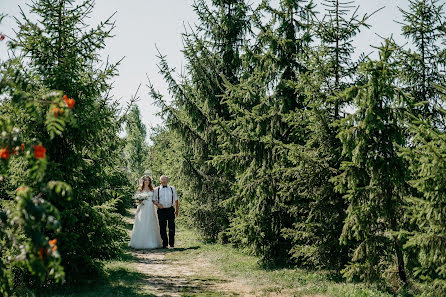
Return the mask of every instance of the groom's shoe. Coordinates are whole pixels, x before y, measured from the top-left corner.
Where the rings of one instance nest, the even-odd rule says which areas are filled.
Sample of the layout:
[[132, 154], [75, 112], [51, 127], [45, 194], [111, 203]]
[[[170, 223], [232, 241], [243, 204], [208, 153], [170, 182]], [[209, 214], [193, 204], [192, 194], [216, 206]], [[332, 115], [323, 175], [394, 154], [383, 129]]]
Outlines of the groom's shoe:
[[168, 247], [173, 248], [174, 248], [174, 245], [171, 245]]

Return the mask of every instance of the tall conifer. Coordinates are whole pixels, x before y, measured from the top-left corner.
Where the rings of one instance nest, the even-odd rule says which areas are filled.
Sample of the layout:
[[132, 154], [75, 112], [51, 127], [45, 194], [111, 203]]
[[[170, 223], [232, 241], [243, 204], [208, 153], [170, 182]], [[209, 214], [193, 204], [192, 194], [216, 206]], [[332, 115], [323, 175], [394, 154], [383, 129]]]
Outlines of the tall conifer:
[[341, 167], [342, 173], [337, 177], [338, 187], [343, 193], [348, 202], [347, 214], [341, 239], [345, 243], [352, 241], [357, 245], [351, 263], [346, 266], [343, 274], [350, 278], [357, 277], [367, 280], [381, 279], [384, 271], [390, 267], [397, 266], [399, 278], [403, 283], [407, 283], [407, 274], [405, 269], [402, 243], [397, 235], [405, 219], [403, 215], [404, 195], [407, 189], [407, 166], [402, 158], [398, 154], [398, 146], [404, 146], [406, 140], [399, 121], [400, 115], [396, 108], [402, 99], [402, 93], [396, 86], [398, 65], [395, 59], [395, 46], [392, 41], [387, 40], [379, 49], [380, 60], [376, 61], [370, 60], [360, 65], [360, 72], [366, 79], [365, 83], [348, 89], [342, 93], [343, 99], [353, 98], [358, 110], [351, 115], [346, 117], [343, 121], [339, 135], [343, 145], [344, 160]]
[[181, 155], [183, 180], [179, 181], [184, 187], [187, 193], [185, 197], [191, 205], [189, 209], [195, 224], [203, 233], [207, 237], [214, 240], [221, 236], [228, 224], [228, 215], [225, 208], [221, 203], [226, 196], [230, 196], [233, 173], [229, 171], [220, 172], [216, 167], [209, 162], [213, 155], [219, 155], [222, 143], [216, 128], [219, 119], [229, 119], [230, 115], [227, 106], [222, 100], [222, 95], [225, 91], [224, 81], [237, 82], [240, 75], [239, 71], [241, 66], [240, 54], [247, 30], [250, 25], [248, 14], [249, 7], [242, 0], [212, 1], [210, 6], [205, 0], [199, 0], [194, 4], [194, 8], [199, 18], [200, 23], [194, 28], [184, 34], [184, 53], [187, 63], [186, 67], [187, 72], [181, 76], [180, 82], [174, 79], [173, 70], [169, 68], [165, 57], [161, 56], [160, 71], [164, 76], [169, 85], [169, 90], [174, 98], [173, 104], [169, 106], [164, 101], [161, 95], [151, 88], [151, 94], [162, 107], [162, 111], [166, 116], [168, 126], [177, 132], [183, 139], [185, 149]]
[[35, 79], [35, 88], [59, 90], [74, 100], [75, 123], [65, 129], [64, 138], [57, 135], [50, 137], [44, 129], [45, 113], [26, 124], [30, 136], [41, 140], [51, 157], [47, 167], [54, 178], [68, 182], [73, 188], [73, 199], [66, 201], [52, 197], [48, 198], [60, 211], [63, 232], [58, 239], [60, 244], [59, 249], [68, 280], [90, 276], [98, 272], [102, 264], [100, 260], [109, 259], [119, 254], [124, 233], [120, 217], [116, 212], [119, 200], [127, 198], [129, 183], [124, 171], [119, 166], [124, 142], [118, 136], [121, 126], [118, 104], [108, 96], [111, 85], [109, 80], [116, 75], [116, 64], [106, 63], [102, 68], [99, 53], [105, 46], [106, 40], [111, 37], [114, 23], [109, 19], [94, 27], [88, 26], [87, 21], [94, 7], [94, 1], [90, 0], [79, 2], [72, 0], [40, 0], [30, 3], [30, 13], [37, 17], [29, 18], [24, 12], [18, 22], [19, 29], [14, 45], [25, 57], [24, 61], [29, 62], [26, 66]]
[[[446, 39], [446, 20], [444, 12], [444, 3], [441, 3], [437, 0], [409, 0], [409, 6], [408, 10], [400, 9], [403, 17], [402, 26], [402, 35], [410, 41], [407, 49], [401, 50], [403, 65], [401, 77], [407, 91], [411, 96], [413, 101], [411, 106], [417, 114], [421, 114], [425, 118], [430, 118], [432, 124], [441, 126], [444, 130], [446, 123], [444, 115], [437, 112], [439, 106], [444, 106], [444, 101], [440, 90], [435, 86], [446, 83], [445, 73], [446, 69], [446, 52], [444, 46]], [[420, 102], [425, 102], [428, 104], [414, 105]]]

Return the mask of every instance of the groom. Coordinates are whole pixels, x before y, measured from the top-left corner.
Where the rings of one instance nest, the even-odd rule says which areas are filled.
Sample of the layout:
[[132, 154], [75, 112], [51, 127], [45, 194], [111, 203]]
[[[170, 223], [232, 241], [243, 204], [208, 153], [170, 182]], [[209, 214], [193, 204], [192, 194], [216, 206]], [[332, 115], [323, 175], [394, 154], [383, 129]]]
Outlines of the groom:
[[[163, 242], [163, 248], [167, 248], [167, 244], [172, 248], [174, 247], [175, 227], [175, 219], [178, 215], [179, 211], [178, 198], [175, 188], [167, 184], [169, 180], [167, 176], [164, 175], [160, 177], [160, 186], [154, 190], [154, 194], [152, 199], [154, 204], [158, 207], [158, 211], [157, 209], [161, 237]], [[168, 223], [169, 234], [169, 238], [167, 237], [166, 230], [166, 226]]]

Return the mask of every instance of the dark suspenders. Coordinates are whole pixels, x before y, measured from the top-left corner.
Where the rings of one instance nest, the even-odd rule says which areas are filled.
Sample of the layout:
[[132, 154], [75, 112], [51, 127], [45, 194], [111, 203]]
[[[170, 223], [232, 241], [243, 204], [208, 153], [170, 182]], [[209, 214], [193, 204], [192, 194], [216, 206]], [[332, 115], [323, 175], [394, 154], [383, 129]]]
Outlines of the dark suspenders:
[[[174, 203], [174, 197], [173, 188], [169, 186], [171, 190], [172, 194], [172, 207]], [[160, 188], [162, 187], [158, 187], [158, 203], [160, 203]]]

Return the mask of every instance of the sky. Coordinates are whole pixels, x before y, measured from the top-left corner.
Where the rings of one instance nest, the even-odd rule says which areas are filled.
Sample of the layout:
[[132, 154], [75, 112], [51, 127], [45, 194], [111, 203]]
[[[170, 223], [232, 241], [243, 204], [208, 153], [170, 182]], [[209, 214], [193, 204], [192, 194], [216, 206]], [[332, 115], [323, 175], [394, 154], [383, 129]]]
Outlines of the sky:
[[[167, 56], [170, 66], [180, 70], [184, 65], [184, 59], [181, 52], [183, 47], [181, 34], [184, 30], [183, 24], [193, 24], [198, 21], [192, 6], [193, 0], [96, 0], [95, 9], [89, 21], [94, 24], [106, 19], [116, 12], [114, 19], [116, 23], [115, 37], [107, 41], [107, 45], [102, 54], [104, 61], [108, 56], [111, 61], [117, 61], [124, 57], [124, 59], [119, 67], [119, 77], [115, 78], [112, 93], [124, 106], [136, 91], [139, 85], [142, 84], [138, 94], [140, 99], [137, 103], [141, 111], [143, 121], [147, 126], [150, 134], [151, 127], [162, 123], [161, 119], [155, 115], [159, 110], [152, 105], [153, 101], [148, 94], [147, 81], [147, 75], [155, 87], [169, 99], [167, 87], [158, 71], [156, 58], [157, 52], [156, 47]], [[379, 36], [388, 37], [393, 34], [396, 41], [401, 44], [405, 43], [404, 39], [399, 35], [401, 27], [396, 21], [401, 21], [402, 17], [398, 7], [408, 9], [409, 0], [356, 0], [355, 4], [360, 6], [359, 14], [370, 13], [381, 7], [385, 7], [370, 19], [371, 29], [364, 30], [355, 38], [356, 56], [363, 52], [368, 54], [374, 50], [370, 45], [379, 45], [382, 40]], [[31, 0], [0, 0], [0, 12], [9, 15], [0, 26], [0, 31], [7, 35], [13, 36], [13, 30], [16, 26], [13, 17], [19, 15], [19, 4], [26, 11], [26, 4]], [[4, 41], [0, 45], [0, 59], [2, 60], [8, 56]], [[314, 0], [315, 4], [320, 5], [321, 0]], [[252, 4], [258, 2], [257, 0], [250, 0]]]

